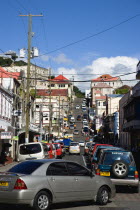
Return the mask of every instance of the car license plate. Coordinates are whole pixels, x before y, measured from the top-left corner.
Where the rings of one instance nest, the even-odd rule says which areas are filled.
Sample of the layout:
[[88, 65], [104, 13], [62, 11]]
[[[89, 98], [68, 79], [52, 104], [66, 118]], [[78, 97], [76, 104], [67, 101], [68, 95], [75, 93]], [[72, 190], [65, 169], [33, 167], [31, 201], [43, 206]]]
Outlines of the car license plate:
[[100, 175], [103, 176], [110, 176], [110, 172], [100, 172]]
[[0, 186], [8, 186], [8, 182], [0, 182]]

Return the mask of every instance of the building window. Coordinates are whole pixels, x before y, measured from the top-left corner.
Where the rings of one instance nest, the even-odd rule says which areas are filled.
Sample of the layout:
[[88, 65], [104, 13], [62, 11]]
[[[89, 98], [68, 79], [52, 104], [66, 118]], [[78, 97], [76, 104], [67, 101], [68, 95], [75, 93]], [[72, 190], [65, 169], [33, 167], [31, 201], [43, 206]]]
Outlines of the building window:
[[98, 102], [98, 106], [100, 106], [100, 102]]
[[103, 106], [106, 106], [106, 101], [104, 101], [103, 104]]

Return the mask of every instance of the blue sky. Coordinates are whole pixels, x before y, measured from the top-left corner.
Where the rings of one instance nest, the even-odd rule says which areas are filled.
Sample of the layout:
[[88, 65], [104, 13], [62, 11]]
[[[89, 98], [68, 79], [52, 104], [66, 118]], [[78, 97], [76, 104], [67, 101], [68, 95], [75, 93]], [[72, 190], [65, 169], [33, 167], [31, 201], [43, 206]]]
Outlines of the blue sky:
[[[75, 81], [86, 81], [97, 77], [103, 74], [107, 73], [113, 76], [118, 76], [130, 72], [136, 71], [136, 65], [140, 58], [140, 49], [139, 45], [140, 33], [140, 29], [139, 25], [140, 19], [140, 0], [23, 0], [6, 0], [1, 3], [0, 11], [1, 23], [1, 34], [0, 32], [1, 42], [0, 47], [1, 51], [0, 53], [10, 50], [16, 51], [19, 55], [19, 49], [23, 48], [27, 48], [28, 17], [21, 17], [18, 15], [22, 14], [26, 15], [30, 13], [34, 15], [41, 14], [42, 12], [43, 17], [33, 17], [32, 31], [35, 33], [32, 39], [32, 46], [38, 47], [41, 56], [31, 61], [39, 66], [52, 69], [52, 73], [56, 76], [61, 73], [70, 80], [73, 77]], [[84, 82], [74, 83], [83, 91], [90, 87], [90, 83]], [[135, 74], [129, 74], [131, 75], [121, 77], [121, 79], [135, 79]], [[114, 26], [125, 21], [127, 21], [115, 28]], [[134, 85], [133, 80], [128, 85]], [[104, 32], [103, 31], [112, 27], [113, 28]], [[130, 20], [129, 21], [130, 17], [135, 17]], [[85, 38], [92, 36], [86, 40]], [[79, 41], [84, 39], [84, 41]]]

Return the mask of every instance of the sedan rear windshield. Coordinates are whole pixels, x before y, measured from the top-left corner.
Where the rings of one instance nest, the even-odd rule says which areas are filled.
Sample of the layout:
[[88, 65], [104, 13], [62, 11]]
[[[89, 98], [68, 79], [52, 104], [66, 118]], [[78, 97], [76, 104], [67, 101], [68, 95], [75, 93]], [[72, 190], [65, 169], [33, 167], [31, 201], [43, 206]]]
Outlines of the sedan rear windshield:
[[71, 146], [78, 146], [80, 144], [78, 143], [74, 143], [74, 142], [69, 145]]
[[20, 148], [20, 152], [19, 150], [20, 154], [24, 155], [29, 154], [33, 154], [41, 152], [41, 148], [40, 144], [31, 144], [27, 145], [21, 145]]
[[38, 162], [24, 161], [26, 162], [22, 162], [14, 166], [10, 169], [7, 171], [10, 172], [24, 174], [30, 174], [32, 173], [43, 164], [42, 162]]
[[128, 153], [121, 152], [117, 152], [113, 151], [115, 152], [108, 152], [104, 153], [101, 164], [107, 165], [111, 165], [115, 162], [113, 161], [120, 160], [124, 161], [129, 164], [130, 162], [131, 164], [130, 154]]

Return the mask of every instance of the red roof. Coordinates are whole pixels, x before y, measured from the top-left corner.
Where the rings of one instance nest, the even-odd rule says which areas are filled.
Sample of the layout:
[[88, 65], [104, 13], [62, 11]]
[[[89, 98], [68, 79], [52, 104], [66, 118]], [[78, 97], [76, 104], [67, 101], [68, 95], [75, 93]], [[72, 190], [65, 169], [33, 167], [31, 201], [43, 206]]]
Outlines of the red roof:
[[43, 90], [45, 89], [37, 89], [37, 95], [40, 96], [51, 96], [49, 95], [54, 96], [67, 96], [68, 94], [68, 90], [66, 89], [51, 89], [51, 93], [50, 95], [50, 90], [48, 89]]
[[67, 84], [70, 83], [68, 79], [62, 75], [60, 75], [56, 77], [52, 79], [51, 78], [51, 83], [62, 83], [65, 84], [63, 83]]
[[108, 74], [104, 74], [106, 75], [103, 75], [95, 79], [92, 79], [93, 82], [97, 82], [106, 81], [106, 82], [111, 81], [115, 81], [121, 79], [118, 77], [113, 77]]
[[19, 75], [20, 77], [20, 72], [11, 72], [5, 71], [1, 66], [0, 68], [0, 78], [13, 78], [18, 79]]
[[51, 80], [56, 80], [54, 81], [58, 80], [62, 80], [60, 81], [65, 80], [69, 80], [67, 78], [62, 75], [60, 75]]
[[95, 97], [95, 100], [105, 100], [106, 98], [106, 96], [99, 96]]

